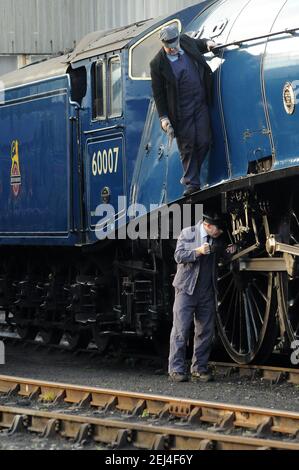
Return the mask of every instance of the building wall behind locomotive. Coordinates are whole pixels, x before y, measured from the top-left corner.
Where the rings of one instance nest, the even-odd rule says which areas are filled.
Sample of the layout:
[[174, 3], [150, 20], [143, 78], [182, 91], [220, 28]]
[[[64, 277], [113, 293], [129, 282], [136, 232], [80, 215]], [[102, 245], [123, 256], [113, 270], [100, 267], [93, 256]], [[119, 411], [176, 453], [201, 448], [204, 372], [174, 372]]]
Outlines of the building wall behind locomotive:
[[[13, 0], [1, 0], [0, 5], [0, 75], [18, 67], [17, 60], [19, 55], [20, 66], [35, 61], [35, 56], [56, 54], [67, 49], [73, 49], [81, 38], [92, 31], [107, 30], [133, 23], [137, 21], [169, 14], [199, 2], [195, 0], [101, 0], [26, 0], [19, 1]], [[9, 55], [1, 57], [1, 54]]]
[[[213, 132], [213, 143], [209, 157], [206, 161], [202, 173], [202, 185], [207, 187], [260, 172], [271, 171], [298, 165], [299, 161], [299, 135], [297, 131], [299, 124], [299, 116], [296, 103], [293, 110], [286, 112], [284, 98], [284, 90], [287, 83], [291, 84], [289, 92], [295, 94], [298, 87], [299, 41], [298, 34], [282, 34], [269, 38], [252, 40], [244, 43], [226, 48], [216, 56], [210, 53], [206, 55], [210, 66], [214, 72], [214, 103], [211, 113]], [[299, 0], [221, 0], [209, 8], [186, 27], [187, 31], [197, 31], [201, 37], [212, 37], [218, 42], [223, 44], [299, 27]], [[181, 196], [181, 187], [179, 183], [179, 166], [177, 149], [175, 145], [167, 155], [167, 143], [161, 134], [157, 119], [152, 119], [150, 111], [134, 178], [135, 193], [135, 202], [144, 203], [148, 206], [152, 201], [152, 193], [149, 189], [149, 182], [160, 178], [160, 188], [165, 187], [165, 201], [172, 202]], [[151, 144], [150, 152], [142, 150]], [[156, 113], [153, 106], [152, 113]]]

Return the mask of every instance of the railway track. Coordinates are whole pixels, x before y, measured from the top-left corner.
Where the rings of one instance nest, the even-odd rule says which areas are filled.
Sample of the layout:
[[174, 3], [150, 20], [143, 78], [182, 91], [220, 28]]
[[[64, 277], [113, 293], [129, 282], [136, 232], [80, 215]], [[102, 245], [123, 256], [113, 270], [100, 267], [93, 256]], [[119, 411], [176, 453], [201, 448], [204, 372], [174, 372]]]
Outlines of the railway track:
[[[277, 384], [283, 382], [287, 382], [295, 385], [299, 385], [299, 367], [279, 367], [268, 365], [242, 365], [234, 363], [214, 361], [210, 361], [210, 366], [216, 375], [223, 376], [232, 376], [237, 374], [240, 378], [245, 377], [253, 379], [258, 378]], [[59, 345], [53, 345], [45, 344], [39, 340], [22, 340], [10, 325], [0, 323], [0, 340], [17, 344], [24, 344], [31, 345], [38, 348], [45, 348], [48, 350], [57, 350], [68, 351], [68, 344], [63, 342]], [[119, 354], [120, 359], [132, 358], [131, 355], [137, 360], [149, 360], [157, 365], [158, 368], [161, 367], [161, 375], [163, 372], [163, 361], [157, 357], [139, 353], [136, 351], [130, 351]], [[78, 354], [82, 353], [105, 358], [105, 354], [97, 351], [96, 346], [83, 349], [68, 352]]]
[[267, 381], [277, 384], [283, 382], [287, 382], [295, 385], [299, 384], [299, 368], [288, 368], [276, 367], [264, 365], [242, 365], [233, 363], [217, 362], [210, 362], [210, 367], [214, 370], [216, 374], [227, 376], [237, 374], [241, 377], [256, 378], [260, 378]]
[[[238, 449], [242, 450], [257, 449], [274, 449], [299, 450], [299, 413], [280, 411], [258, 408], [239, 406], [162, 396], [140, 394], [128, 392], [62, 384], [5, 376], [0, 376], [0, 429], [10, 435], [21, 432], [37, 434], [45, 438], [54, 437], [74, 440], [78, 442], [93, 442], [103, 444], [109, 448], [123, 449], [130, 448], [153, 450], [187, 450]], [[21, 404], [27, 400], [26, 407]]]

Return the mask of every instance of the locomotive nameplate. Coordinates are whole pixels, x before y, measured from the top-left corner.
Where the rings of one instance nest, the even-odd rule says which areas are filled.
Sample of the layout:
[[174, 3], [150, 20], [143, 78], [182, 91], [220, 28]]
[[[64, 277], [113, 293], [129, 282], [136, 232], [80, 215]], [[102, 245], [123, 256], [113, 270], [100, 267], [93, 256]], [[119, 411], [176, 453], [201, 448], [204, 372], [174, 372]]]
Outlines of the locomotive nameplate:
[[295, 109], [295, 96], [292, 84], [289, 82], [287, 82], [284, 87], [283, 90], [283, 97], [284, 107], [287, 114], [291, 115], [294, 113]]

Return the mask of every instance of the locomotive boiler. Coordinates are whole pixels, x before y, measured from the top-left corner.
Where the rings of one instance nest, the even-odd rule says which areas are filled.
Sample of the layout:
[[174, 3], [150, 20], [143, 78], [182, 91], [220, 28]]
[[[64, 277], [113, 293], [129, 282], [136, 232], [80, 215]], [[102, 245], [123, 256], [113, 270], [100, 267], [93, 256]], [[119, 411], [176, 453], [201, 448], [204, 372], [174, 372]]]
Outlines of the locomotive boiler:
[[[146, 21], [113, 31], [90, 34], [69, 54], [3, 76], [0, 103], [1, 140], [0, 209], [1, 262], [0, 275], [0, 306], [6, 313], [6, 320], [15, 324], [22, 338], [33, 338], [39, 333], [45, 343], [59, 343], [63, 334], [67, 338], [70, 348], [85, 347], [92, 338], [101, 351], [106, 348], [111, 338], [129, 336], [153, 340], [158, 345], [167, 344], [172, 306], [171, 280], [175, 270], [173, 259], [174, 240], [166, 240], [160, 236], [136, 241], [111, 237], [98, 240], [97, 229], [116, 234], [129, 222], [128, 212], [118, 204], [119, 196], [125, 196], [132, 207], [145, 206], [149, 214], [152, 204], [162, 208], [175, 203], [202, 204], [222, 213], [226, 223], [225, 238], [239, 247], [232, 260], [219, 263], [217, 330], [224, 348], [237, 363], [264, 361], [273, 350], [288, 351], [299, 337], [299, 271], [297, 265], [299, 253], [299, 204], [298, 200], [299, 148], [298, 122], [299, 0], [211, 0], [191, 7], [166, 18]], [[213, 141], [202, 172], [202, 190], [184, 200], [180, 183], [181, 169], [176, 143], [170, 146], [161, 128], [151, 93], [149, 62], [159, 47], [158, 32], [162, 26], [176, 21], [183, 30], [194, 37], [214, 39], [219, 45], [215, 52], [205, 54], [214, 76], [214, 100], [211, 114]], [[109, 204], [116, 208], [113, 222], [99, 221], [99, 204]]]

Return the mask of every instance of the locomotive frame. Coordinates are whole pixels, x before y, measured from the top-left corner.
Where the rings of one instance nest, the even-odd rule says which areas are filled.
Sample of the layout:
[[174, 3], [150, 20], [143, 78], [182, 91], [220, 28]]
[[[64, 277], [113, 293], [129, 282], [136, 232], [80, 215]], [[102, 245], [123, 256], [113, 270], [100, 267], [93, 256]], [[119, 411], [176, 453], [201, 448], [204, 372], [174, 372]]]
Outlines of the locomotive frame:
[[[147, 21], [109, 32], [90, 34], [70, 54], [26, 68], [3, 77], [5, 100], [0, 103], [2, 172], [0, 176], [0, 232], [1, 238], [0, 303], [8, 322], [16, 325], [19, 333], [24, 339], [33, 339], [39, 333], [45, 343], [59, 343], [64, 334], [71, 349], [87, 346], [91, 338], [102, 352], [113, 338], [131, 337], [151, 340], [159, 348], [167, 347], [173, 297], [171, 282], [175, 269], [173, 258], [175, 240], [98, 240], [96, 234], [98, 223], [97, 204], [110, 202], [116, 209], [119, 196], [124, 195], [132, 205], [143, 204], [149, 212], [151, 202], [162, 208], [173, 203], [194, 205], [198, 203], [222, 213], [225, 220], [227, 241], [237, 243], [238, 251], [229, 262], [219, 266], [217, 323], [219, 337], [229, 355], [239, 363], [264, 361], [273, 350], [287, 351], [299, 335], [298, 295], [299, 217], [298, 197], [299, 143], [296, 132], [298, 120], [294, 86], [296, 79], [298, 29], [295, 0], [274, 0], [266, 24], [258, 23], [254, 33], [234, 38], [249, 15], [256, 16], [256, 9], [266, 13], [269, 1], [258, 4], [257, 0], [210, 0], [163, 19]], [[206, 33], [227, 45], [207, 57], [215, 76], [215, 101], [211, 113], [214, 141], [202, 175], [204, 189], [185, 200], [179, 182], [181, 170], [176, 143], [170, 148], [162, 130], [151, 95], [145, 50], [152, 52], [159, 28], [173, 20], [196, 32], [198, 36]], [[119, 230], [128, 223], [127, 213], [120, 210], [112, 224], [102, 223], [108, 234]], [[142, 71], [134, 76], [132, 69], [135, 53]], [[248, 72], [242, 77], [235, 71], [239, 67]], [[285, 64], [289, 50], [290, 63]]]

